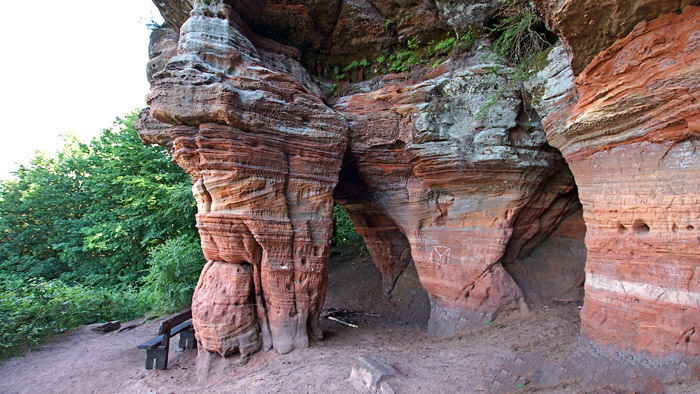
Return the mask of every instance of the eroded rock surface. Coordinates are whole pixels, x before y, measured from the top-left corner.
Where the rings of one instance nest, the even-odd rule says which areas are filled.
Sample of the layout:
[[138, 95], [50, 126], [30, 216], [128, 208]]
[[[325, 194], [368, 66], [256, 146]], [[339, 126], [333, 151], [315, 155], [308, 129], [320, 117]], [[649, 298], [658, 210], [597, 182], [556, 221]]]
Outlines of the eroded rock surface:
[[597, 54], [611, 46], [615, 41], [624, 37], [640, 22], [652, 20], [661, 15], [679, 11], [689, 4], [700, 4], [697, 0], [542, 0], [536, 2], [551, 29], [558, 34], [573, 56], [571, 63], [574, 73], [579, 74], [592, 60]]
[[197, 218], [204, 254], [208, 262], [195, 293], [193, 307], [194, 324], [204, 350], [227, 355], [238, 349], [242, 353], [273, 347], [282, 353], [308, 345], [309, 336], [319, 338], [318, 318], [325, 296], [326, 267], [332, 226], [333, 190], [336, 184], [346, 140], [346, 126], [341, 117], [327, 107], [313, 92], [312, 82], [292, 67], [294, 60], [287, 58], [285, 62], [269, 61], [283, 56], [279, 52], [273, 56], [259, 50], [243, 32], [246, 28], [228, 5], [199, 3], [181, 29], [177, 51], [152, 78], [151, 115], [161, 122], [177, 126], [141, 132], [146, 141], [171, 144], [175, 161], [192, 176], [199, 212]]
[[[422, 283], [433, 300], [429, 331], [448, 336], [467, 326], [488, 322], [503, 310], [526, 308], [522, 292], [503, 267], [555, 229], [576, 197], [561, 155], [546, 144], [545, 136], [535, 115], [527, 112], [506, 67], [494, 59], [487, 40], [465, 58], [408, 80], [401, 76], [378, 79], [376, 90], [350, 87], [359, 93], [337, 99], [332, 109], [324, 104], [319, 86], [299, 63], [300, 51], [257, 35], [232, 6], [218, 2], [197, 4], [187, 22], [179, 28], [179, 39], [175, 47], [174, 29], [166, 27], [154, 32], [148, 75], [153, 85], [149, 113], [141, 117], [143, 139], [171, 147], [176, 162], [192, 176], [199, 210], [198, 223], [207, 265], [194, 296], [194, 318], [204, 350], [227, 355], [237, 350], [244, 354], [272, 346], [282, 353], [308, 344], [308, 335], [320, 337], [317, 319], [323, 301], [332, 198], [342, 158], [346, 163], [335, 198], [346, 206], [383, 278], [384, 293], [390, 293], [399, 275], [414, 261]], [[354, 16], [344, 16], [342, 9], [361, 7], [360, 3], [342, 4], [334, 35], [343, 22], [402, 7], [379, 4]], [[346, 151], [345, 138], [349, 131], [352, 142]], [[313, 10], [314, 4], [295, 7]]]
[[[679, 355], [700, 356], [700, 343], [694, 333], [700, 324], [700, 253], [698, 193], [699, 186], [700, 157], [697, 153], [700, 131], [700, 8], [689, 6], [680, 14], [669, 14], [638, 25], [630, 34], [599, 54], [576, 79], [569, 92], [565, 92], [566, 81], [559, 83], [558, 110], [551, 112], [544, 122], [550, 143], [561, 149], [575, 177], [584, 209], [584, 217], [588, 230], [586, 238], [587, 252], [585, 303], [582, 315], [582, 330], [585, 336], [601, 343], [658, 356]], [[543, 88], [545, 97], [555, 98], [556, 85]], [[553, 66], [543, 72], [550, 73], [559, 67]]]
[[[371, 206], [392, 220], [376, 224], [375, 228], [398, 232], [405, 236], [422, 283], [433, 300], [429, 331], [439, 335], [450, 335], [465, 327], [490, 321], [499, 311], [524, 307], [522, 292], [502, 266], [510, 241], [514, 256], [537, 234], [553, 230], [560, 220], [536, 222], [548, 208], [558, 212], [552, 216], [559, 217], [568, 207], [568, 201], [557, 205], [552, 202], [574, 188], [570, 174], [564, 190], [545, 193], [547, 179], [565, 166], [559, 153], [547, 146], [544, 133], [536, 120], [529, 118], [515, 89], [502, 90], [501, 86], [508, 86], [506, 73], [494, 71], [505, 66], [493, 62], [487, 47], [482, 47], [462, 63], [443, 67], [437, 76], [418, 82], [387, 82], [384, 87], [368, 93], [360, 93], [340, 98], [334, 108], [346, 115], [350, 123], [351, 153], [359, 176], [356, 188], [364, 189], [349, 206], [351, 215], [358, 217], [357, 211], [372, 212]], [[371, 254], [384, 258], [384, 264], [404, 265], [404, 257], [397, 248], [385, 247], [379, 230], [366, 230], [366, 223], [360, 226]], [[513, 241], [522, 236], [523, 242]]]
[[485, 29], [472, 49], [442, 64], [344, 85], [334, 98], [324, 74], [331, 60], [373, 56], [412, 38], [431, 39], [451, 30], [464, 32], [488, 22], [499, 8], [497, 1], [325, 1], [199, 1], [185, 23], [182, 15], [193, 7], [189, 1], [156, 1], [169, 25], [153, 33], [148, 73], [153, 89], [140, 123], [143, 140], [171, 147], [175, 159], [192, 177], [199, 210], [197, 220], [207, 264], [194, 297], [193, 312], [201, 349], [222, 355], [245, 354], [273, 347], [283, 353], [309, 344], [309, 338], [319, 338], [318, 316], [324, 301], [333, 201], [343, 204], [366, 243], [388, 295], [405, 269], [413, 263], [432, 303], [429, 332], [444, 336], [491, 320], [502, 311], [528, 308], [525, 302], [578, 301], [585, 277], [584, 335], [596, 344], [659, 356], [699, 356], [700, 276], [698, 189], [700, 117], [700, 10], [688, 1], [621, 0], [591, 1], [548, 0], [536, 3], [560, 41], [549, 53], [543, 69], [521, 87], [514, 70], [496, 58]]

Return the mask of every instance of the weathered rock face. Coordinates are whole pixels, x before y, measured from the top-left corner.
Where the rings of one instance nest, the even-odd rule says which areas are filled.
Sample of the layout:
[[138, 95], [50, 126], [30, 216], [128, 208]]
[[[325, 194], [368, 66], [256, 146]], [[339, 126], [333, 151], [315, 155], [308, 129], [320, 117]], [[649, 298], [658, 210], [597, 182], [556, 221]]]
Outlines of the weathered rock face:
[[[238, 349], [243, 354], [262, 348], [273, 347], [282, 353], [308, 344], [309, 336], [320, 337], [318, 318], [325, 294], [326, 268], [332, 225], [333, 190], [336, 184], [346, 141], [346, 126], [341, 117], [330, 109], [313, 93], [314, 85], [289, 58], [277, 61], [283, 54], [269, 55], [256, 47], [243, 33], [245, 29], [230, 6], [198, 4], [187, 22], [182, 26], [176, 56], [151, 64], [164, 64], [164, 69], [153, 73], [150, 101], [152, 117], [176, 127], [154, 127], [155, 121], [143, 121], [152, 128], [141, 133], [147, 141], [171, 145], [175, 161], [192, 176], [199, 211], [197, 221], [205, 257], [209, 262], [203, 272], [193, 300], [194, 323], [202, 349], [226, 355]], [[164, 39], [170, 40], [170, 34], [161, 34]]]
[[[360, 229], [373, 256], [381, 259], [386, 271], [399, 270], [406, 265], [405, 245], [407, 241], [423, 285], [431, 297], [432, 306], [429, 332], [447, 336], [467, 326], [489, 321], [502, 309], [524, 307], [521, 291], [502, 265], [510, 254], [515, 258], [530, 240], [553, 230], [576, 199], [570, 175], [560, 181], [563, 185], [547, 189], [548, 178], [561, 169], [568, 174], [560, 154], [547, 146], [544, 134], [536, 121], [529, 119], [514, 88], [504, 90], [498, 86], [507, 86], [505, 74], [493, 71], [503, 66], [492, 62], [488, 50], [484, 46], [462, 63], [443, 67], [433, 74], [441, 74], [419, 82], [386, 82], [384, 87], [368, 93], [360, 93], [340, 98], [334, 108], [345, 114], [350, 124], [352, 166], [356, 167], [356, 179], [341, 179], [341, 183], [355, 181], [356, 195], [342, 195], [340, 200], [348, 200], [349, 213]], [[537, 221], [549, 209], [551, 220]], [[373, 223], [366, 216], [387, 218]], [[399, 231], [403, 236], [386, 237]]]
[[[344, 59], [379, 56], [391, 46], [403, 43], [413, 37], [435, 38], [443, 33], [467, 30], [474, 26], [481, 26], [501, 5], [500, 0], [442, 0], [438, 1], [424, 0], [263, 0], [223, 1], [232, 6], [243, 21], [256, 34], [299, 49], [302, 54], [303, 62], [309, 70], [316, 73], [329, 72], [328, 67]], [[154, 0], [168, 25], [176, 28], [184, 24], [195, 0]]]
[[[587, 249], [585, 304], [582, 315], [583, 334], [597, 342], [654, 355], [700, 356], [700, 342], [694, 333], [700, 324], [700, 253], [698, 231], [700, 214], [698, 202], [700, 157], [697, 153], [700, 133], [700, 8], [689, 6], [680, 14], [669, 14], [639, 25], [627, 36], [600, 53], [575, 80], [575, 85], [567, 83], [565, 77], [542, 88], [544, 100], [558, 101], [556, 110], [549, 113], [544, 122], [550, 143], [561, 149], [575, 177], [584, 209], [584, 217], [588, 230], [586, 237]], [[543, 76], [568, 74], [553, 62]]]
[[573, 56], [571, 64], [573, 70], [577, 75], [587, 66], [596, 55], [610, 46], [618, 39], [625, 37], [639, 22], [651, 20], [661, 15], [679, 11], [684, 7], [690, 4], [700, 4], [697, 0], [541, 0], [535, 2], [544, 16], [551, 30], [555, 31], [569, 49]]
[[413, 262], [432, 303], [429, 331], [443, 336], [491, 319], [501, 311], [526, 307], [525, 302], [578, 301], [585, 276], [585, 304], [582, 314], [582, 333], [596, 343], [656, 355], [700, 356], [695, 330], [700, 323], [699, 195], [700, 75], [700, 8], [689, 6], [681, 13], [674, 13], [693, 1], [549, 0], [537, 2], [550, 27], [562, 41], [550, 52], [545, 67], [525, 84], [526, 95], [512, 80], [512, 70], [495, 60], [488, 40], [481, 38], [473, 50], [434, 69], [425, 68], [346, 85], [332, 102], [320, 76], [331, 59], [369, 56], [415, 35], [429, 39], [450, 30], [463, 31], [484, 23], [499, 9], [499, 1], [280, 1], [197, 1], [188, 20], [191, 1], [156, 0], [170, 26], [153, 32], [148, 75], [153, 87], [149, 111], [140, 118], [143, 140], [171, 147], [175, 160], [192, 176], [199, 209], [197, 220], [207, 263], [193, 299], [194, 320], [202, 350], [226, 355], [273, 347], [283, 353], [308, 344], [310, 337], [321, 337], [317, 319], [324, 300], [333, 201], [345, 206], [383, 278], [383, 291], [390, 294], [398, 278]]
[[[576, 199], [571, 178], [559, 153], [548, 147], [539, 122], [528, 114], [503, 65], [494, 62], [487, 40], [467, 58], [410, 80], [379, 78], [377, 90], [341, 97], [331, 110], [319, 99], [320, 89], [295, 59], [297, 51], [256, 35], [229, 5], [196, 5], [191, 17], [180, 29], [176, 48], [173, 29], [164, 28], [154, 33], [149, 70], [153, 90], [149, 100], [151, 114], [142, 116], [142, 136], [146, 141], [170, 146], [179, 165], [192, 175], [199, 208], [198, 221], [205, 256], [209, 261], [194, 296], [194, 317], [203, 349], [227, 355], [237, 350], [247, 354], [261, 344], [285, 352], [308, 343], [307, 329], [318, 338], [318, 313], [323, 301], [332, 199], [343, 154], [347, 154], [345, 171], [335, 197], [347, 207], [383, 278], [385, 292], [390, 293], [397, 278], [412, 260], [432, 301], [429, 331], [446, 336], [467, 326], [491, 320], [500, 310], [526, 308], [521, 290], [503, 267], [549, 234], [566, 215]], [[346, 153], [345, 136], [348, 125], [352, 142]]]

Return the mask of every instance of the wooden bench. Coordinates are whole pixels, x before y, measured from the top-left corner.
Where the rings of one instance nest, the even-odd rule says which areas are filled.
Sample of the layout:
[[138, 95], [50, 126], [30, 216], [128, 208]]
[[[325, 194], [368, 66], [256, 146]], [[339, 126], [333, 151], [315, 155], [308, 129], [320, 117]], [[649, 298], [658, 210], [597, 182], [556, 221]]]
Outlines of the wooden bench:
[[164, 370], [167, 369], [170, 338], [179, 334], [179, 347], [184, 350], [196, 349], [196, 343], [193, 326], [191, 320], [192, 315], [191, 310], [189, 310], [173, 316], [162, 322], [157, 336], [150, 340], [138, 346], [139, 349], [145, 349], [146, 353], [145, 368], [149, 370], [154, 369]]

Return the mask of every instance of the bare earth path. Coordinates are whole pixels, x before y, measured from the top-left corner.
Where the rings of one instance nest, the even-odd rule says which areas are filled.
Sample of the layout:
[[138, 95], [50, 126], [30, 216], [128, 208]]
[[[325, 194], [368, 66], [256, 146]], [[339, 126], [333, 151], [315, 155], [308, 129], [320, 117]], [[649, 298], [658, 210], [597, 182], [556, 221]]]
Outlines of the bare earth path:
[[[166, 371], [147, 371], [143, 369], [144, 355], [135, 346], [152, 336], [158, 326], [158, 320], [130, 331], [122, 333], [96, 334], [85, 328], [61, 338], [42, 348], [0, 365], [0, 393], [45, 393], [54, 392], [77, 393], [219, 392], [292, 393], [343, 393], [354, 392], [346, 381], [354, 356], [367, 355], [393, 365], [403, 375], [391, 383], [398, 392], [489, 392], [493, 388], [485, 377], [504, 360], [514, 357], [513, 340], [501, 340], [516, 334], [513, 327], [488, 327], [478, 337], [481, 343], [465, 338], [446, 341], [435, 341], [426, 337], [418, 327], [380, 325], [355, 329], [342, 327], [328, 321], [326, 325], [328, 339], [307, 349], [282, 356], [269, 352], [253, 358], [247, 365], [240, 367], [228, 365], [225, 371], [214, 370], [206, 385], [198, 385], [194, 362], [194, 353], [172, 353], [171, 368]], [[565, 346], [575, 337], [570, 332], [576, 328], [557, 317], [548, 323], [546, 341], [557, 341], [554, 347]], [[527, 346], [539, 346], [538, 341], [528, 341]]]
[[[367, 316], [358, 320], [360, 329], [347, 328], [325, 319], [323, 323], [327, 338], [309, 348], [281, 356], [271, 352], [260, 354], [241, 367], [234, 360], [212, 366], [207, 379], [199, 381], [195, 365], [195, 352], [171, 352], [170, 370], [164, 371], [147, 371], [143, 368], [144, 354], [135, 346], [153, 336], [160, 322], [156, 320], [123, 333], [96, 334], [84, 328], [54, 340], [46, 346], [0, 364], [0, 393], [353, 393], [357, 392], [347, 381], [354, 358], [367, 356], [393, 366], [401, 375], [387, 380], [396, 393], [484, 393], [495, 392], [610, 393], [619, 392], [603, 385], [595, 387], [573, 380], [559, 379], [551, 385], [543, 374], [552, 373], [578, 344], [578, 306], [571, 304], [536, 308], [528, 317], [510, 316], [491, 322], [460, 338], [437, 340], [427, 337], [418, 323], [408, 324], [400, 317], [408, 317], [415, 322], [425, 311], [425, 300], [413, 288], [412, 277], [408, 272], [396, 292], [394, 303], [402, 302], [403, 312], [393, 317], [388, 310], [392, 305], [377, 299], [373, 289], [379, 289], [378, 280], [364, 264], [352, 263], [338, 268], [331, 279], [332, 292], [327, 302], [327, 307], [341, 307], [377, 313], [377, 317]], [[698, 393], [700, 388], [696, 381], [658, 387], [651, 383], [647, 392]], [[555, 367], [539, 369], [540, 364]], [[363, 280], [357, 284], [358, 273]]]

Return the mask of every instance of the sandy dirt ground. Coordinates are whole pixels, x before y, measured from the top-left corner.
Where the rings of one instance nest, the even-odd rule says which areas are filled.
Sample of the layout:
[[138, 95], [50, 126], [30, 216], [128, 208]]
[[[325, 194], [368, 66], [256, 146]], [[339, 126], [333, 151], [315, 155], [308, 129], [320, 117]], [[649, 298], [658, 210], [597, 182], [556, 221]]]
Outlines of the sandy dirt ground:
[[[159, 325], [159, 319], [149, 322], [129, 331], [98, 334], [85, 327], [53, 340], [47, 345], [0, 364], [0, 393], [325, 393], [360, 393], [348, 380], [352, 366], [358, 356], [365, 356], [396, 368], [397, 375], [386, 380], [395, 393], [514, 393], [537, 392], [562, 393], [614, 393], [635, 392], [700, 393], [700, 382], [690, 379], [663, 384], [641, 370], [606, 361], [597, 362], [595, 357], [583, 351], [579, 334], [578, 304], [539, 306], [525, 316], [517, 314], [502, 317], [455, 338], [439, 340], [424, 335], [424, 327], [428, 309], [426, 296], [417, 285], [416, 273], [409, 271], [399, 281], [392, 300], [382, 298], [377, 274], [364, 258], [333, 263], [327, 307], [342, 308], [367, 312], [353, 318], [360, 328], [345, 327], [326, 319], [322, 319], [326, 339], [307, 348], [282, 356], [272, 352], [260, 353], [241, 366], [236, 358], [214, 362], [204, 376], [196, 367], [196, 351], [184, 352], [171, 351], [170, 369], [163, 371], [144, 370], [144, 353], [135, 347], [153, 336]], [[619, 376], [621, 381], [635, 381], [634, 390], [606, 382], [609, 376]], [[585, 366], [586, 374], [577, 370], [581, 365]], [[170, 349], [177, 348], [174, 339]]]

